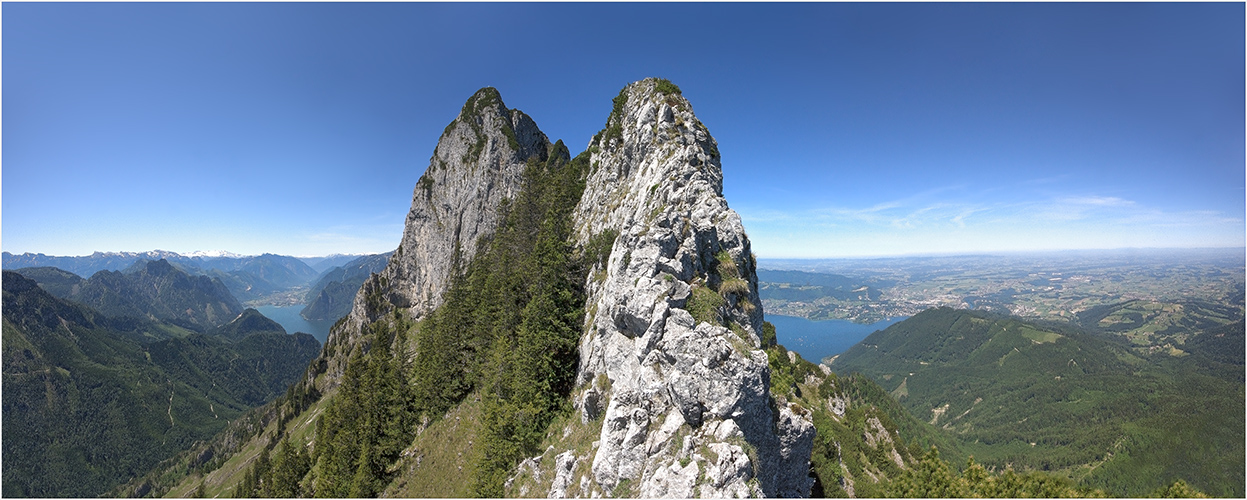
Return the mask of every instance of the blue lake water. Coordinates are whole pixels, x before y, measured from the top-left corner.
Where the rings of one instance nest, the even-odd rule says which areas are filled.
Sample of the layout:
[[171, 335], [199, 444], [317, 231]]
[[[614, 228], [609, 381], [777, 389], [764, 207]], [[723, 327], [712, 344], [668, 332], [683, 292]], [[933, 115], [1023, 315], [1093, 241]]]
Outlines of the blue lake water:
[[311, 334], [323, 345], [326, 341], [329, 330], [335, 321], [310, 321], [303, 318], [299, 313], [306, 306], [301, 304], [292, 306], [261, 306], [255, 307], [260, 313], [278, 323], [289, 333], [301, 332]]
[[908, 317], [894, 318], [871, 324], [859, 324], [846, 320], [832, 320], [812, 321], [805, 318], [768, 314], [765, 319], [775, 325], [778, 342], [786, 348], [796, 352], [809, 361], [817, 363], [824, 358], [842, 353], [875, 331], [881, 330]]

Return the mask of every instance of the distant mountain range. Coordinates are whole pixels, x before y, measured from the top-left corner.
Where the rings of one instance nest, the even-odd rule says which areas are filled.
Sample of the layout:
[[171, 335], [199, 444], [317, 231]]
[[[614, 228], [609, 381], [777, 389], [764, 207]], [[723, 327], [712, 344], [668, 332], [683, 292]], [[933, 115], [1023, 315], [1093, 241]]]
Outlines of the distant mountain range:
[[31, 267], [53, 267], [74, 273], [82, 277], [89, 277], [99, 271], [104, 270], [117, 271], [128, 268], [140, 260], [157, 260], [164, 259], [176, 262], [194, 259], [204, 259], [200, 257], [186, 257], [173, 252], [155, 250], [146, 252], [96, 252], [87, 256], [52, 256], [39, 253], [25, 253], [17, 255], [6, 252], [1, 253], [0, 266], [7, 270]]
[[393, 251], [382, 254], [370, 255], [360, 257], [342, 265], [325, 271], [307, 294], [307, 305], [300, 314], [307, 320], [335, 320], [344, 316], [350, 312], [356, 293], [370, 275], [384, 270]]
[[[16, 255], [3, 252], [3, 268], [9, 270], [36, 267], [54, 267], [87, 278], [101, 271], [120, 271], [127, 273], [142, 269], [147, 261], [165, 260], [188, 274], [203, 275], [219, 279], [240, 302], [250, 302], [310, 284], [320, 273], [300, 258], [270, 254], [255, 256], [241, 256], [227, 252], [196, 252], [188, 255], [156, 250], [148, 252], [97, 252], [87, 256], [66, 257], [27, 253]], [[351, 255], [308, 259], [318, 263], [357, 258]]]
[[239, 258], [244, 257], [244, 255], [222, 250], [212, 250], [210, 251], [195, 251], [183, 255], [187, 257], [220, 257]]
[[197, 331], [213, 326], [215, 319], [203, 317], [204, 310], [198, 317], [182, 318], [178, 315], [139, 310], [121, 303], [125, 295], [106, 292], [121, 285], [124, 276], [137, 275], [143, 280], [151, 262], [161, 261], [187, 275], [204, 277], [225, 287], [234, 300], [223, 300], [227, 317], [237, 316], [242, 309], [239, 303], [252, 305], [273, 304], [277, 305], [306, 304], [301, 314], [309, 320], [336, 320], [350, 311], [355, 293], [370, 274], [384, 269], [392, 252], [368, 255], [335, 254], [323, 257], [294, 257], [271, 254], [245, 256], [223, 251], [195, 252], [185, 254], [156, 250], [147, 252], [99, 252], [86, 256], [53, 256], [31, 253], [19, 254], [3, 253], [3, 268], [9, 270], [17, 270], [56, 296], [85, 303], [113, 315], [135, 315], [161, 319]]
[[343, 266], [354, 260], [362, 257], [366, 257], [370, 254], [330, 254], [332, 255], [321, 257], [300, 257], [299, 259], [306, 263], [319, 273], [324, 273], [335, 267]]
[[204, 275], [192, 276], [176, 268], [166, 260], [137, 262], [128, 272], [100, 271], [87, 280], [55, 268], [35, 268], [21, 269], [17, 272], [35, 281], [48, 284], [47, 290], [58, 297], [87, 305], [107, 315], [117, 317], [132, 317], [164, 321], [193, 331], [202, 332], [232, 320], [243, 312], [243, 308], [221, 281]]
[[[242, 261], [259, 257], [274, 255], [249, 256], [222, 250], [202, 251], [183, 253], [160, 250], [154, 250], [143, 252], [98, 252], [85, 256], [56, 256], [34, 253], [13, 254], [9, 252], [3, 252], [2, 265], [4, 269], [14, 269], [28, 267], [56, 267], [86, 277], [100, 270], [122, 270], [141, 260], [153, 260], [166, 259], [173, 263], [195, 263], [194, 268], [207, 269], [229, 269], [238, 267], [234, 261]], [[300, 261], [313, 269], [315, 273], [321, 273], [334, 267], [342, 265], [369, 254], [332, 254], [327, 256], [315, 257], [288, 257]]]
[[260, 256], [235, 259], [215, 259], [209, 262], [213, 266], [203, 270], [203, 273], [220, 279], [240, 301], [246, 302], [264, 297], [293, 288], [305, 286], [317, 277], [318, 272], [297, 258], [270, 254], [265, 254]]

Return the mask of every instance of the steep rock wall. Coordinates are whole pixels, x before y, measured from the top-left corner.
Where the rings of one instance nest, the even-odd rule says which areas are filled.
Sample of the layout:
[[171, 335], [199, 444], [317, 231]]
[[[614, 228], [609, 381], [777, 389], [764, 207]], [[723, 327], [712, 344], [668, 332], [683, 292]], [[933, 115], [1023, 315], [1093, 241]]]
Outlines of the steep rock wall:
[[590, 146], [592, 169], [576, 214], [577, 236], [582, 244], [599, 234], [617, 234], [607, 265], [588, 278], [587, 332], [580, 343], [579, 382], [591, 385], [577, 400], [585, 421], [604, 417], [598, 448], [592, 453], [592, 480], [608, 491], [626, 480], [640, 496], [808, 496], [812, 482], [808, 475], [813, 423], [770, 399], [767, 355], [760, 349], [763, 312], [757, 289], [756, 262], [739, 216], [722, 197], [722, 172], [716, 143], [674, 84], [650, 78], [627, 86], [620, 94], [605, 129]]
[[466, 265], [476, 253], [478, 240], [493, 233], [499, 222], [499, 208], [502, 202], [517, 195], [528, 159], [546, 160], [551, 143], [532, 119], [521, 111], [507, 108], [495, 88], [482, 88], [468, 100], [455, 120], [445, 128], [428, 166], [414, 189], [411, 209], [406, 218], [403, 239], [382, 272], [369, 276], [356, 295], [351, 314], [331, 331], [327, 343], [339, 346], [327, 361], [330, 384], [339, 378], [351, 350], [355, 348], [364, 326], [398, 307], [417, 319], [437, 307], [460, 265]]

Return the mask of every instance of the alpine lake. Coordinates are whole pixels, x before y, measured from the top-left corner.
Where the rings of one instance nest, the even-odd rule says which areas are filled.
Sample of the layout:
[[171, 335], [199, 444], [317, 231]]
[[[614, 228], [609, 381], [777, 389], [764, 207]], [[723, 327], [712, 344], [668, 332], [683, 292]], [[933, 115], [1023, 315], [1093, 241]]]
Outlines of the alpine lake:
[[295, 304], [297, 305], [281, 306], [267, 305], [254, 307], [264, 316], [278, 323], [290, 334], [301, 332], [309, 334], [316, 338], [323, 347], [329, 331], [335, 321], [323, 320], [306, 320], [300, 314], [307, 304]]
[[907, 319], [907, 316], [897, 317], [869, 324], [861, 324], [846, 320], [825, 320], [813, 321], [805, 318], [779, 315], [767, 315], [765, 319], [776, 327], [777, 341], [789, 350], [797, 352], [802, 358], [818, 364], [824, 359], [842, 353], [875, 331], [884, 329], [891, 325]]

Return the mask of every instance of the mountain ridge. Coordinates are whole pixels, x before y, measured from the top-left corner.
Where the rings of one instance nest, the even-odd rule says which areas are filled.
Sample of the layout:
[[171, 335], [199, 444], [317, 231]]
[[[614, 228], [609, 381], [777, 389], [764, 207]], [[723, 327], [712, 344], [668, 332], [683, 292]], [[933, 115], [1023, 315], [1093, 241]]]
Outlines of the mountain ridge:
[[28, 253], [19, 255], [3, 252], [3, 267], [10, 270], [27, 269], [34, 267], [54, 267], [88, 279], [101, 271], [114, 271], [129, 274], [145, 268], [147, 262], [164, 260], [190, 275], [203, 275], [221, 280], [236, 299], [245, 302], [273, 300], [273, 296], [308, 285], [318, 275], [317, 271], [298, 258], [267, 253], [255, 256], [243, 256], [232, 254], [217, 256], [189, 256], [158, 250], [146, 252], [96, 252], [90, 256], [72, 257], [62, 257]]
[[242, 307], [220, 280], [201, 276], [191, 276], [174, 267], [166, 259], [142, 263], [132, 272], [100, 271], [68, 290], [70, 294], [64, 298], [85, 304], [112, 316], [129, 316], [163, 320], [197, 331], [203, 331], [227, 322], [242, 313]]
[[[653, 78], [631, 83], [619, 92], [605, 127], [588, 145], [591, 167], [583, 196], [573, 215], [577, 241], [584, 245], [600, 234], [617, 234], [601, 274], [586, 282], [589, 329], [581, 338], [578, 383], [587, 387], [575, 397], [583, 421], [600, 413], [604, 423], [599, 449], [579, 459], [591, 462], [590, 475], [569, 478], [575, 483], [586, 477], [607, 491], [635, 481], [628, 491], [643, 496], [739, 495], [808, 496], [813, 480], [807, 475], [814, 424], [786, 406], [775, 407], [768, 390], [770, 373], [762, 343], [763, 311], [757, 292], [756, 262], [739, 216], [722, 197], [722, 172], [717, 144], [678, 87], [666, 80]], [[704, 467], [708, 480], [696, 479]], [[675, 435], [689, 433], [681, 444]]]

